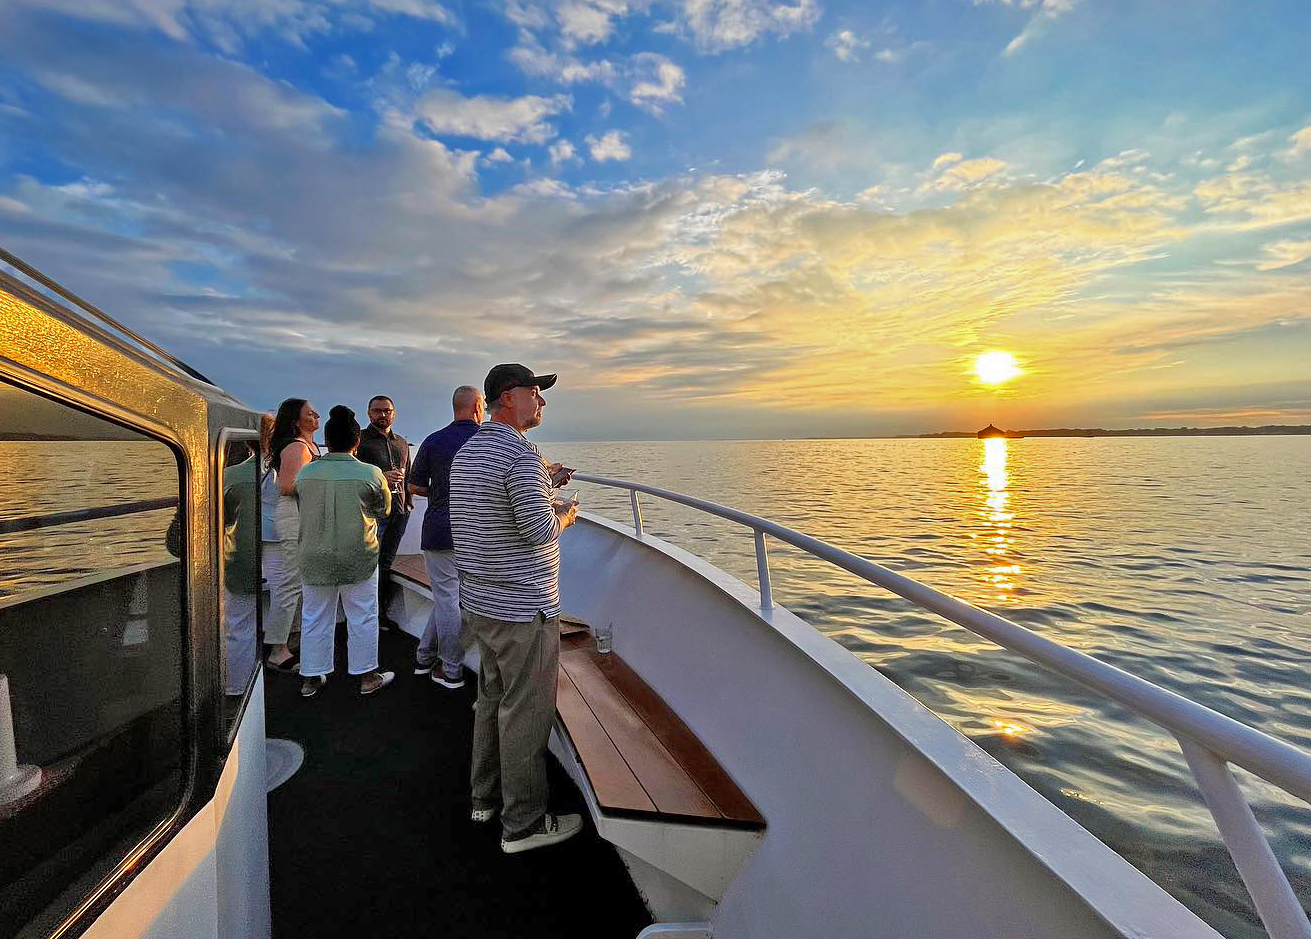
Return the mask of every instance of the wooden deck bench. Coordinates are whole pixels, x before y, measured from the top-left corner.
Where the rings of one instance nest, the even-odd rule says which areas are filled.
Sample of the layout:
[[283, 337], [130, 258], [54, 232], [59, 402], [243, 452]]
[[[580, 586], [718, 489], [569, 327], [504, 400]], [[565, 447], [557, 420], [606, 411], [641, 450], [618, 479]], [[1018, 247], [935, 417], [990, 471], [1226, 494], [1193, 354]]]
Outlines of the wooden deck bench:
[[601, 813], [636, 818], [652, 818], [756, 830], [764, 829], [763, 817], [694, 734], [668, 706], [616, 653], [598, 654], [587, 631], [562, 637], [557, 710], [587, 775]]

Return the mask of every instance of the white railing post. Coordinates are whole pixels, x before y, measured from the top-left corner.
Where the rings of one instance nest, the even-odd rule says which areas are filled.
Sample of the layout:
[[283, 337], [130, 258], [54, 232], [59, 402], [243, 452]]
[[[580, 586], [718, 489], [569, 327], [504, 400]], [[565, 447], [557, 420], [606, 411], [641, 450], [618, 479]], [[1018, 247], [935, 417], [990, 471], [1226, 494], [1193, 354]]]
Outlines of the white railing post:
[[773, 609], [769, 571], [765, 540], [763, 531], [757, 529], [754, 533], [761, 603], [761, 610], [767, 612]]
[[1176, 736], [1179, 744], [1236, 867], [1252, 898], [1271, 939], [1311, 939], [1311, 924], [1302, 908], [1236, 780], [1226, 763], [1209, 750], [1184, 736]]
[[634, 489], [630, 489], [630, 497], [634, 524], [635, 534], [637, 538], [641, 539], [643, 535], [643, 526], [639, 500], [637, 491]]
[[0, 673], [0, 805], [16, 801], [30, 793], [38, 787], [42, 778], [41, 768], [31, 765], [18, 764], [13, 729], [8, 677]]

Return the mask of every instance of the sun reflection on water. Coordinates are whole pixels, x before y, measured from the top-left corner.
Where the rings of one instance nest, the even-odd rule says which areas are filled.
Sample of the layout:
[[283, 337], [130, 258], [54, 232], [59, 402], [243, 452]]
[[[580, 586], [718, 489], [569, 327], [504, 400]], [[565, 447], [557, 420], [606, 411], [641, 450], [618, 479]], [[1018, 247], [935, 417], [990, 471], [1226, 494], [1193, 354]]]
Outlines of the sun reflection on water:
[[1010, 474], [1008, 470], [1008, 441], [1003, 437], [983, 439], [982, 461], [979, 465], [980, 486], [983, 491], [983, 503], [978, 513], [985, 523], [982, 535], [974, 536], [983, 542], [983, 551], [990, 559], [982, 578], [991, 598], [1004, 601], [1013, 601], [1016, 587], [1014, 576], [1022, 573], [1022, 566], [1015, 561], [1013, 518], [1010, 502]]

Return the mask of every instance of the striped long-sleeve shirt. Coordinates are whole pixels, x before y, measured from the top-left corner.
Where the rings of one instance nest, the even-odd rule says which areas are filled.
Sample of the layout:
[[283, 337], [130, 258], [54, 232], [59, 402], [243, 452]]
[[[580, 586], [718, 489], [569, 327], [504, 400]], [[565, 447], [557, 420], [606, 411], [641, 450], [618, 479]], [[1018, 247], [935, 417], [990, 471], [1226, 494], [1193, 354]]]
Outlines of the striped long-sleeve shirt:
[[482, 615], [513, 622], [529, 622], [539, 613], [549, 617], [560, 613], [558, 581], [560, 521], [550, 504], [550, 480], [543, 461], [535, 446], [509, 424], [489, 420], [459, 449], [452, 464], [450, 479], [450, 510], [456, 565], [461, 577], [460, 606]]

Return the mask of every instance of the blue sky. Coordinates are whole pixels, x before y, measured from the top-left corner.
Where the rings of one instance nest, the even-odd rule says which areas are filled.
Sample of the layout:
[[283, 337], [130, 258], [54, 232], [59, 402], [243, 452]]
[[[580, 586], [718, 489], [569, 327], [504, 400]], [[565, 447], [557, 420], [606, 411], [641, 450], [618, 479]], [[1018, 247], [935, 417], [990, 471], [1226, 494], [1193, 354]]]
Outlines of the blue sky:
[[[416, 438], [447, 420], [449, 392], [503, 360], [561, 373], [542, 437], [629, 437], [859, 435], [1002, 426], [1311, 423], [1311, 89], [1304, 62], [1311, 15], [1304, 3], [951, 0], [893, 4], [747, 0], [434, 2], [429, 0], [13, 0], [0, 8], [0, 243], [263, 408], [291, 395], [357, 406], [384, 388], [398, 400], [401, 428]], [[973, 357], [995, 348], [1014, 352], [1022, 374], [999, 389], [972, 376]]]

